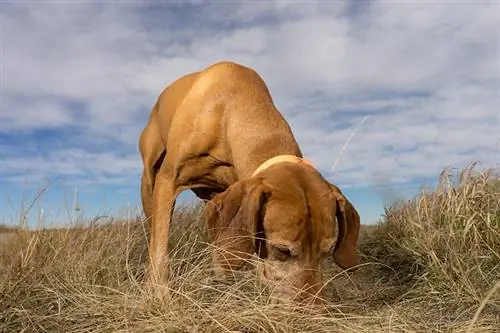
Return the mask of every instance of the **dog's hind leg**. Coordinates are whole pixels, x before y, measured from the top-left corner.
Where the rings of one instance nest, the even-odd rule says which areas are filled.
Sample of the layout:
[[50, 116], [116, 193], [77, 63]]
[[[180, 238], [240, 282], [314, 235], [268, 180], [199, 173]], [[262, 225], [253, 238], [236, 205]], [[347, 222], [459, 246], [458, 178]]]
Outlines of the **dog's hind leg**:
[[143, 162], [143, 171], [141, 181], [141, 199], [144, 213], [146, 218], [150, 219], [151, 217], [153, 201], [153, 191], [156, 175], [163, 161], [166, 151], [165, 147], [162, 144], [160, 135], [157, 128], [155, 111], [157, 111], [157, 106], [156, 104], [146, 127], [141, 134], [139, 142], [139, 148]]
[[149, 280], [154, 283], [158, 283], [166, 279], [167, 267], [168, 264], [167, 259], [168, 255], [167, 251], [168, 243], [169, 229], [172, 218], [177, 196], [184, 189], [175, 185], [174, 178], [174, 173], [170, 163], [165, 158], [155, 178], [155, 184], [153, 193], [150, 242], [149, 246], [150, 262]]
[[144, 167], [141, 182], [141, 200], [144, 212], [146, 219], [150, 219], [151, 217], [153, 201], [154, 180], [166, 153], [166, 150], [162, 149], [160, 153], [155, 155], [156, 163], [153, 163], [153, 167]]

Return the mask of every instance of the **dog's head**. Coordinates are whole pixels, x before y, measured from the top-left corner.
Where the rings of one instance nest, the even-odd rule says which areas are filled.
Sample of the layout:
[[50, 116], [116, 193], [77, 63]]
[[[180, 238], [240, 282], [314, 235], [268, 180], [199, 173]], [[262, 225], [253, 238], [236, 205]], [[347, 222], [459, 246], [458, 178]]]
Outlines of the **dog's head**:
[[325, 180], [315, 169], [306, 165], [286, 162], [274, 165], [254, 176], [231, 185], [227, 190], [217, 195], [206, 205], [205, 212], [211, 238], [219, 249], [216, 259], [217, 266], [224, 269], [239, 269], [256, 253], [262, 260], [258, 268], [260, 278], [265, 282], [275, 286], [281, 297], [288, 298], [295, 296], [302, 300], [309, 300], [311, 295], [320, 295], [323, 281], [321, 270], [321, 259], [333, 248], [334, 261], [345, 270], [361, 263], [356, 248], [360, 223], [358, 213], [338, 188]]

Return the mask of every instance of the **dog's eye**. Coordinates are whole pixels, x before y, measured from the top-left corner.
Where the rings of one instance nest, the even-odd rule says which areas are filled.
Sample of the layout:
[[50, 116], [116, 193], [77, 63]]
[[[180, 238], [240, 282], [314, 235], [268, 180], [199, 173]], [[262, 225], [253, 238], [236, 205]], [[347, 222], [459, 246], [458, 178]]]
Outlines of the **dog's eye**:
[[275, 252], [274, 250], [277, 259], [283, 261], [287, 260], [292, 257], [292, 253], [291, 252], [287, 247], [281, 246], [274, 246]]

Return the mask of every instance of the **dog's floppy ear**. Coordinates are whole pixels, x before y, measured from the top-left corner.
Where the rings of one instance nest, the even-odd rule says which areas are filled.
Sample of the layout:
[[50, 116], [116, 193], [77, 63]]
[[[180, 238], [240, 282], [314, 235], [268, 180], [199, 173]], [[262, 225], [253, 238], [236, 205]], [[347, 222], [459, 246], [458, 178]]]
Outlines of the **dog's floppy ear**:
[[336, 201], [336, 215], [338, 226], [337, 239], [334, 250], [334, 257], [335, 261], [341, 268], [346, 269], [351, 268], [360, 264], [360, 258], [357, 249], [357, 243], [359, 235], [360, 223], [360, 218], [358, 213], [349, 200], [348, 201], [337, 186], [330, 184], [330, 187]]
[[211, 201], [206, 203], [204, 211], [210, 237], [215, 246], [219, 248], [217, 257], [220, 265], [233, 269], [239, 268], [245, 264], [247, 260], [256, 252], [261, 257], [266, 257], [267, 255], [264, 238], [264, 232], [262, 222], [262, 210], [266, 195], [265, 191], [266, 187], [259, 178], [251, 178], [233, 184], [223, 192], [216, 195]]

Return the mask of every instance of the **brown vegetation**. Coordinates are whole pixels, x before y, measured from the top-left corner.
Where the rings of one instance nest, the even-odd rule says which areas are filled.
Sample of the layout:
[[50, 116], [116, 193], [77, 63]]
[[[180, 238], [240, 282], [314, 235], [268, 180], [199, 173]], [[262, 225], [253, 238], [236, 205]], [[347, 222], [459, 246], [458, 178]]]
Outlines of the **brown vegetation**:
[[436, 191], [419, 195], [409, 202], [395, 204], [387, 208], [385, 219], [375, 226], [364, 226], [359, 244], [363, 259], [362, 268], [350, 275], [340, 271], [330, 258], [324, 265], [330, 304], [322, 311], [286, 304], [272, 304], [251, 271], [238, 272], [233, 283], [211, 281], [209, 251], [200, 206], [177, 209], [170, 241], [171, 279], [162, 293], [152, 293], [141, 284], [147, 253], [146, 223], [114, 223], [107, 225], [33, 232], [17, 231], [14, 238], [0, 243], [0, 331], [11, 332], [27, 331], [94, 332], [124, 331], [145, 332], [153, 331], [172, 332], [480, 332], [495, 332], [500, 324], [500, 181], [489, 172], [476, 173], [467, 168], [453, 179], [443, 177]]
[[0, 225], [0, 234], [7, 233], [11, 233], [15, 232], [19, 230], [18, 228], [5, 225], [1, 224]]

